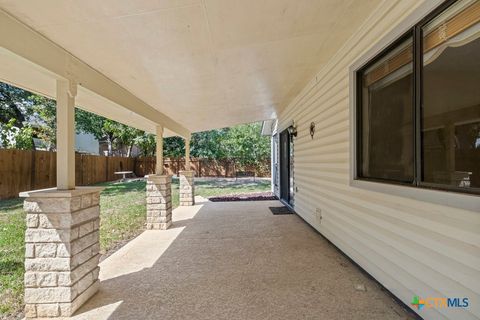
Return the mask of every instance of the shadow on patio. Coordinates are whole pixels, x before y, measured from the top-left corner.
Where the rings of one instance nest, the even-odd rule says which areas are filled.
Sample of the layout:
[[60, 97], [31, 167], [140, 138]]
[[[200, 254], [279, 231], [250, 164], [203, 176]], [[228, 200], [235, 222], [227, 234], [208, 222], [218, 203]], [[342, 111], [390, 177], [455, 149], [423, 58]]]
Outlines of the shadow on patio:
[[[201, 198], [195, 207], [180, 207], [173, 212], [174, 227], [166, 231], [146, 231], [101, 264], [101, 289], [91, 300], [78, 311], [74, 319], [319, 319], [403, 319], [412, 317], [376, 284], [296, 215], [273, 216], [267, 207], [281, 205], [276, 201], [225, 203], [212, 203]], [[355, 289], [359, 285], [365, 285], [366, 291]]]

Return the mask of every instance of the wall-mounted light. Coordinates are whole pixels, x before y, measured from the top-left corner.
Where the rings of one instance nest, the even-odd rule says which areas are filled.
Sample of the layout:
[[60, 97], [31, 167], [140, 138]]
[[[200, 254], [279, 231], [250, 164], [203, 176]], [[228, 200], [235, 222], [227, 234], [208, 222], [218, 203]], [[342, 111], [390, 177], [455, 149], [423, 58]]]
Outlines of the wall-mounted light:
[[288, 126], [288, 131], [291, 136], [293, 137], [297, 137], [297, 130], [295, 126], [290, 126], [289, 128]]

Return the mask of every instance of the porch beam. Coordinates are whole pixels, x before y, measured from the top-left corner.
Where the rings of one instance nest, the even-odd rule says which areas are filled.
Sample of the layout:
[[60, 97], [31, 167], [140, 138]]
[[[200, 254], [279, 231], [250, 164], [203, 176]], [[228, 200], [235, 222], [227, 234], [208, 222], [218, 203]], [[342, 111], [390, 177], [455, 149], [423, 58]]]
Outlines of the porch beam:
[[62, 190], [68, 190], [75, 189], [75, 122], [74, 118], [75, 112], [75, 97], [77, 93], [77, 86], [76, 82], [68, 80], [57, 80], [57, 90], [56, 99], [57, 103], [56, 112], [56, 121], [57, 125], [56, 132], [57, 150], [56, 154], [57, 160], [57, 189]]
[[118, 84], [84, 62], [74, 56], [53, 42], [2, 10], [0, 10], [0, 46], [21, 57], [33, 63], [51, 73], [53, 78], [73, 79], [81, 86], [121, 106], [126, 109], [167, 128], [180, 136], [185, 137], [190, 134], [189, 130], [180, 124], [140, 99]]

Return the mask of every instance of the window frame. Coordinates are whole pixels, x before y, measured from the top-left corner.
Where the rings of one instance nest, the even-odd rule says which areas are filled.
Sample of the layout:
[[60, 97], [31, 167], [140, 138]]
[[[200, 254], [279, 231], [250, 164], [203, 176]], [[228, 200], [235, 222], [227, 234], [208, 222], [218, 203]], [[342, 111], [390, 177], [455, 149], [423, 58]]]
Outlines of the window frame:
[[[422, 141], [423, 137], [422, 128], [423, 81], [423, 27], [440, 15], [451, 6], [455, 4], [458, 0], [447, 0], [429, 10], [424, 17], [411, 24], [404, 29], [403, 33], [397, 34], [387, 46], [373, 54], [357, 68], [351, 67], [351, 86], [353, 90], [353, 104], [354, 118], [352, 123], [354, 127], [352, 140], [353, 144], [352, 148], [353, 154], [353, 175], [351, 183], [356, 182], [370, 182], [407, 187], [414, 190], [448, 191], [457, 194], [472, 195], [476, 196], [480, 195], [480, 188], [467, 188], [422, 181], [423, 166], [422, 149]], [[360, 176], [360, 172], [362, 167], [363, 155], [363, 131], [362, 106], [363, 102], [362, 85], [362, 76], [363, 72], [383, 58], [399, 45], [412, 37], [413, 55], [412, 87], [413, 91], [412, 97], [413, 117], [413, 179], [412, 183], [393, 180], [394, 179], [384, 179]]]
[[[363, 115], [362, 104], [363, 100], [362, 79], [362, 74], [368, 69], [389, 54], [393, 50], [410, 38], [411, 38], [413, 47], [415, 42], [413, 31], [409, 30], [399, 37], [392, 43], [371, 59], [364, 65], [356, 71], [356, 115], [357, 113], [356, 122], [356, 165], [357, 167], [355, 179], [376, 182], [387, 183], [406, 186], [410, 186], [415, 185], [416, 173], [415, 162], [413, 168], [413, 179], [412, 183], [397, 180], [360, 176], [359, 173], [361, 170], [363, 158]], [[412, 76], [412, 86], [414, 94], [412, 95], [413, 117], [413, 124], [415, 127], [415, 121], [416, 117], [415, 112], [415, 68], [414, 61], [412, 61], [413, 65]], [[415, 138], [416, 134], [415, 130], [412, 130], [413, 144], [413, 159], [416, 159], [415, 151], [416, 149]]]

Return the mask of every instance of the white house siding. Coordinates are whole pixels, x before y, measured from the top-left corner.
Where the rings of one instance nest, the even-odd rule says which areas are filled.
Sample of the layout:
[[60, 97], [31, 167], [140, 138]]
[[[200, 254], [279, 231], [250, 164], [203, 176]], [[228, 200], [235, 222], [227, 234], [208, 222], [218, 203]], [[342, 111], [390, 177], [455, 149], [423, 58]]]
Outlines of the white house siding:
[[[382, 3], [344, 46], [289, 105], [279, 115], [279, 128], [283, 128], [293, 120], [297, 126], [298, 136], [295, 140], [294, 157], [295, 185], [298, 189], [295, 194], [295, 210], [303, 218], [407, 305], [414, 295], [437, 297], [467, 297], [471, 300], [469, 309], [425, 309], [417, 313], [426, 319], [480, 319], [480, 212], [455, 208], [350, 186], [350, 126], [349, 67], [362, 55], [418, 8], [422, 1], [413, 0], [389, 1]], [[309, 125], [313, 120], [317, 124], [314, 140], [309, 135]], [[321, 209], [322, 220], [315, 213], [317, 208]]]

